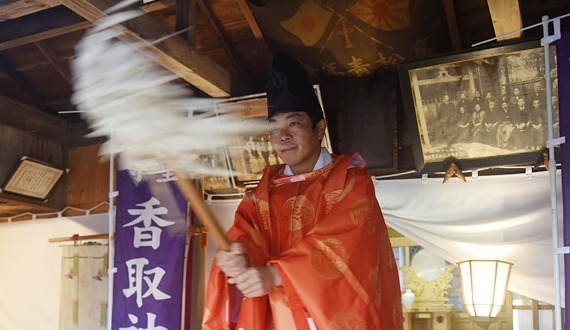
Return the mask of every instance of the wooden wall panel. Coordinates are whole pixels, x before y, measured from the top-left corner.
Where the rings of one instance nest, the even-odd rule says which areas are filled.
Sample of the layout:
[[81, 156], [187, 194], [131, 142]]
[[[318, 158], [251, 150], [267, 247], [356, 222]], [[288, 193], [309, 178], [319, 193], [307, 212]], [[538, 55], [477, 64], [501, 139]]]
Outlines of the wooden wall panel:
[[18, 163], [23, 153], [22, 144], [24, 132], [2, 124], [0, 124], [0, 155], [1, 153], [0, 162], [0, 184], [3, 184]]
[[[89, 209], [100, 203], [108, 201], [110, 172], [109, 171], [109, 161], [99, 157], [98, 152], [101, 145], [94, 145], [73, 148], [69, 148], [67, 153], [69, 173], [67, 175], [68, 180], [67, 189], [67, 205], [83, 209]], [[101, 207], [91, 213], [101, 213], [107, 211], [108, 207]]]
[[[22, 157], [26, 156], [62, 169], [66, 168], [64, 148], [66, 125], [65, 121], [48, 115], [36, 109], [10, 99], [0, 96], [0, 184], [4, 183], [15, 169]], [[0, 193], [0, 216], [13, 216], [24, 212], [37, 213], [43, 213], [49, 211], [57, 211], [65, 206], [65, 184], [66, 180], [65, 176], [58, 182], [47, 199], [43, 201], [33, 198], [6, 193]]]
[[63, 144], [65, 139], [66, 126], [66, 122], [62, 119], [57, 118], [30, 106], [21, 103], [5, 97], [0, 96], [0, 123], [29, 133], [43, 139], [51, 140]]

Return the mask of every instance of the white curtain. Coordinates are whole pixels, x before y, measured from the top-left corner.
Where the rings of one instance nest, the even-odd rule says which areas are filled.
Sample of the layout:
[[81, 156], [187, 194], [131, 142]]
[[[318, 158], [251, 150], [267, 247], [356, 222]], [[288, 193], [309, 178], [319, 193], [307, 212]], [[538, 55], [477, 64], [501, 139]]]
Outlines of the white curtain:
[[60, 318], [60, 330], [87, 330], [106, 329], [107, 293], [108, 278], [107, 273], [107, 265], [108, 247], [104, 245], [80, 245], [61, 246], [62, 252], [61, 275]]
[[[443, 185], [441, 178], [428, 179], [425, 183], [420, 179], [383, 180], [375, 181], [376, 193], [387, 224], [414, 241], [452, 263], [470, 259], [500, 259], [514, 264], [509, 284], [510, 291], [554, 305], [553, 249], [552, 242], [552, 217], [549, 172], [537, 172], [529, 179], [526, 174], [480, 176], [476, 181], [468, 176], [467, 183], [453, 177]], [[240, 201], [209, 201], [210, 207], [226, 228], [233, 222], [233, 214]], [[558, 214], [560, 233], [562, 229], [561, 183], [558, 175]], [[564, 291], [562, 287], [562, 303], [564, 303]]]
[[[554, 305], [554, 292], [552, 230], [552, 215], [549, 172], [534, 173], [530, 179], [524, 174], [492, 176], [481, 176], [476, 180], [469, 177], [466, 183], [454, 177], [442, 185], [442, 178], [429, 179], [423, 184], [421, 179], [379, 181], [375, 183], [377, 197], [381, 205], [387, 224], [409, 238], [453, 263], [470, 259], [480, 260], [497, 259], [513, 263], [509, 286], [510, 291]], [[562, 232], [562, 208], [560, 175], [557, 176], [559, 231]], [[564, 300], [564, 291], [562, 287], [562, 300]]]

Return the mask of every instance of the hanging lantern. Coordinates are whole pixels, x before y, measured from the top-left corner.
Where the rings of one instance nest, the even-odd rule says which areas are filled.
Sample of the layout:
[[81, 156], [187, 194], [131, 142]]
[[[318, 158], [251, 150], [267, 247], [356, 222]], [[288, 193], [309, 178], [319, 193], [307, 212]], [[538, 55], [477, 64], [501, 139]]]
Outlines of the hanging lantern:
[[511, 270], [512, 264], [503, 261], [495, 260], [469, 260], [458, 263], [465, 310], [477, 321], [490, 322], [499, 314], [504, 304], [506, 295], [508, 282]]

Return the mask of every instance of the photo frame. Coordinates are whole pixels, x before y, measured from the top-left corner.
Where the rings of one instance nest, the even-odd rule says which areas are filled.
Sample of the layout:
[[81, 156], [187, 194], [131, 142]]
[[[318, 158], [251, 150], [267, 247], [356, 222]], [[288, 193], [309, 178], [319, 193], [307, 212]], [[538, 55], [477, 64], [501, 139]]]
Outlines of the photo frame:
[[26, 157], [22, 157], [18, 165], [14, 170], [5, 183], [2, 188], [3, 191], [11, 193], [30, 197], [43, 200], [46, 199], [64, 173], [63, 169], [56, 168], [43, 162]]
[[[281, 162], [269, 141], [267, 134], [254, 134], [236, 137], [236, 145], [227, 147], [224, 154], [227, 158], [226, 164], [230, 172], [234, 174], [229, 178], [234, 189], [245, 189], [256, 186], [261, 178], [263, 168], [267, 165], [271, 165], [280, 164]], [[214, 103], [217, 113], [223, 113], [230, 109], [230, 112], [237, 115], [244, 120], [267, 121], [267, 102], [265, 93], [260, 93], [247, 96], [228, 99]], [[328, 129], [327, 127], [321, 146], [326, 147], [332, 154], [332, 149]], [[314, 84], [314, 89], [322, 109], [324, 109], [319, 86]]]
[[[497, 166], [533, 164], [546, 146], [547, 130], [547, 109], [544, 52], [540, 42], [536, 41], [481, 50], [398, 64], [398, 72], [406, 116], [409, 124], [416, 170], [421, 174], [445, 170], [451, 162], [456, 162], [462, 169], [476, 169]], [[556, 136], [558, 136], [558, 93], [555, 48], [551, 47], [550, 57], [552, 90], [553, 120]]]

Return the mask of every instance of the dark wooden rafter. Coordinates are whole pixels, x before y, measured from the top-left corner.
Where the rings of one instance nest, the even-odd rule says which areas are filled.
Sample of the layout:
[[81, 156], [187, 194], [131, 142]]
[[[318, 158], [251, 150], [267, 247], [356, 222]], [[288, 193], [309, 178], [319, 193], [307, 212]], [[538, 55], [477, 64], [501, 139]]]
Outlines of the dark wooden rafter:
[[219, 20], [215, 15], [208, 1], [206, 0], [197, 0], [197, 3], [202, 13], [207, 17], [208, 21], [215, 32], [221, 45], [224, 49], [234, 69], [237, 73], [240, 78], [249, 83], [251, 82], [251, 79], [247, 73], [245, 69], [245, 65], [241, 59], [237, 51]]
[[[125, 35], [147, 43], [147, 48], [153, 55], [156, 62], [177, 75], [192, 85], [213, 97], [226, 97], [235, 93], [239, 94], [252, 92], [252, 88], [243, 83], [236, 83], [229, 72], [209, 58], [189, 47], [187, 43], [180, 36], [174, 36], [156, 44], [149, 44], [148, 40], [156, 40], [169, 34], [167, 30], [155, 19], [147, 15], [142, 15], [123, 24]], [[63, 0], [62, 4], [86, 19], [93, 22], [105, 16], [104, 10], [112, 6], [115, 1], [105, 0]]]
[[254, 36], [257, 40], [264, 40], [263, 35], [255, 18], [247, 2], [247, 0], [236, 0], [246, 19]]
[[86, 21], [83, 18], [70, 10], [62, 6], [58, 6], [50, 9], [35, 13], [16, 19], [0, 23], [0, 44], [8, 43], [14, 40], [21, 40], [29, 36], [37, 34], [41, 32], [54, 30], [63, 33], [69, 32], [69, 27]]
[[72, 87], [72, 81], [70, 77], [66, 66], [50, 49], [50, 48], [45, 41], [38, 41], [34, 43], [34, 44], [59, 74], [68, 85]]
[[48, 111], [50, 110], [45, 108], [43, 105], [43, 100], [39, 96], [36, 90], [30, 82], [20, 73], [13, 69], [13, 65], [5, 57], [0, 54], [0, 71], [4, 72], [24, 93], [29, 99], [36, 108]]
[[85, 21], [71, 25], [44, 31], [36, 33], [23, 37], [3, 42], [0, 42], [0, 50], [5, 50], [17, 47], [47, 39], [63, 35], [77, 31], [85, 29], [94, 25], [90, 22]]
[[443, 0], [443, 4], [447, 21], [449, 33], [450, 38], [453, 50], [460, 50], [462, 47], [460, 35], [458, 26], [457, 22], [457, 18], [454, 4], [454, 0]]
[[[66, 14], [60, 11], [57, 15], [53, 15], [48, 19], [34, 19], [32, 23], [24, 19], [20, 19], [18, 25], [14, 25], [10, 27], [12, 39], [0, 41], [0, 51], [9, 49], [64, 35], [74, 32], [86, 29], [94, 25], [92, 22], [83, 20], [79, 21], [71, 17], [65, 18]], [[140, 9], [148, 13], [172, 7], [174, 0], [164, 0], [162, 1], [155, 1], [140, 7]], [[23, 25], [31, 26], [34, 30], [29, 30], [22, 35], [14, 38], [14, 31], [21, 30]], [[58, 19], [61, 23], [57, 24], [53, 22]]]
[[181, 31], [184, 29], [191, 28], [185, 32], [180, 35], [184, 36], [190, 47], [195, 47], [195, 37], [196, 15], [196, 0], [177, 0], [175, 6], [176, 11], [175, 24], [175, 31]]
[[[255, 38], [261, 47], [266, 50], [267, 54], [271, 54], [260, 28], [248, 4], [247, 0], [236, 0], [250, 28]], [[262, 3], [262, 1], [259, 2]]]
[[60, 5], [62, 3], [58, 0], [37, 0], [33, 1], [27, 0], [17, 0], [4, 5], [0, 6], [0, 22], [6, 21], [28, 15], [36, 12], [41, 11]]

